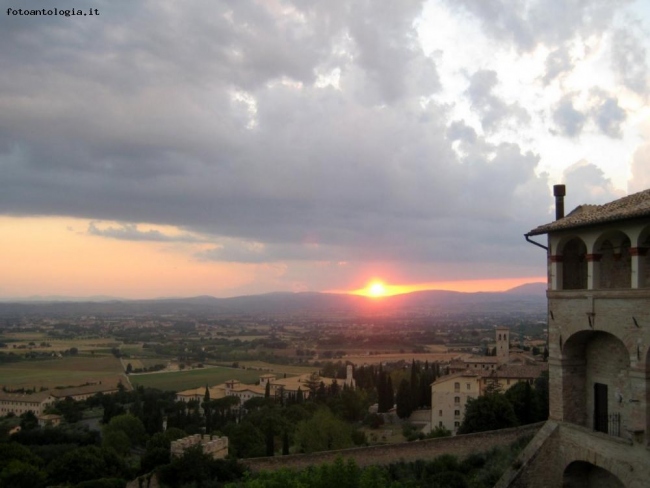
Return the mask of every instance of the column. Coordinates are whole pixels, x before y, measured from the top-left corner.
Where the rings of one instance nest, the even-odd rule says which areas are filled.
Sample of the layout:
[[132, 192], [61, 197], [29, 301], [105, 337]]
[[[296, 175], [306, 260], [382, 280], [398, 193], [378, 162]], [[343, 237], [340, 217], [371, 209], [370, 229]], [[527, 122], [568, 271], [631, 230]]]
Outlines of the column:
[[635, 289], [644, 287], [645, 283], [646, 265], [646, 257], [648, 249], [640, 247], [630, 247], [631, 263], [631, 288]]
[[588, 274], [587, 289], [591, 290], [600, 288], [600, 261], [602, 257], [602, 254], [587, 254], [586, 256], [588, 267]]
[[563, 278], [563, 255], [551, 255], [550, 258], [551, 279], [550, 286], [552, 291], [562, 290]]

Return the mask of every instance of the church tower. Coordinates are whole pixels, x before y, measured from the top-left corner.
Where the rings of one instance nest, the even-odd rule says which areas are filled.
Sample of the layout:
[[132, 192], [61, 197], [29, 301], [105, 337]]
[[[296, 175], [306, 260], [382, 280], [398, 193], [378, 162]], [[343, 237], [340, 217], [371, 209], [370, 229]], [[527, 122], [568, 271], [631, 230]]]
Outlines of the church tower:
[[506, 327], [496, 327], [496, 354], [499, 364], [507, 364], [509, 360], [509, 342], [510, 344], [509, 334], [510, 330]]

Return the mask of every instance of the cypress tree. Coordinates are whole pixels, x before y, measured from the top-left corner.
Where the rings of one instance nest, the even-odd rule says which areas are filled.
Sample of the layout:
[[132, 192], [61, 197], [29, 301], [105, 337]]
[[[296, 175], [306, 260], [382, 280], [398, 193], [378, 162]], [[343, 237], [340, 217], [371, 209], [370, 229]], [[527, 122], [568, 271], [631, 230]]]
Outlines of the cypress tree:
[[381, 413], [388, 411], [387, 403], [388, 405], [387, 396], [387, 385], [385, 375], [380, 369], [379, 375], [377, 383], [378, 407], [378, 411]]
[[396, 400], [396, 412], [399, 418], [403, 419], [409, 417], [413, 411], [413, 407], [411, 403], [411, 386], [407, 380], [403, 379], [400, 383], [397, 393]]
[[386, 411], [390, 410], [395, 404], [395, 393], [393, 390], [393, 380], [390, 379], [390, 375], [386, 375], [386, 400], [388, 403]]
[[413, 358], [411, 368], [411, 378], [409, 386], [410, 386], [410, 405], [412, 410], [419, 408], [421, 405], [420, 378], [420, 372], [419, 363], [418, 365]]

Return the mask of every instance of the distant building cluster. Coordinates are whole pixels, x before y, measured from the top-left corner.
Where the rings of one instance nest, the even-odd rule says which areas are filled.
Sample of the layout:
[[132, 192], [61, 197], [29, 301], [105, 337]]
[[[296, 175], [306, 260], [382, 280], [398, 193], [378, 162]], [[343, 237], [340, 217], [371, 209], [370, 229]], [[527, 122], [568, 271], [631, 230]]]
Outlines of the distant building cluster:
[[171, 442], [170, 452], [172, 457], [181, 457], [187, 449], [197, 446], [201, 446], [203, 453], [208, 455], [215, 459], [222, 459], [226, 457], [228, 453], [228, 447], [229, 443], [227, 437], [222, 437], [207, 435], [195, 434]]
[[531, 384], [544, 372], [548, 370], [548, 364], [526, 354], [522, 351], [510, 351], [510, 330], [505, 327], [497, 327], [495, 332], [496, 346], [496, 356], [474, 356], [449, 362], [450, 374], [439, 378], [431, 385], [432, 395], [431, 428], [442, 427], [455, 434], [464, 420], [465, 407], [468, 401], [484, 394], [491, 389], [504, 392], [519, 382], [527, 382]]
[[[309, 373], [287, 378], [278, 378], [273, 374], [264, 374], [259, 376], [259, 384], [254, 385], [244, 384], [237, 380], [229, 380], [221, 384], [207, 387], [211, 400], [232, 396], [238, 397], [241, 404], [253, 398], [261, 398], [265, 396], [268, 385], [270, 395], [275, 398], [296, 398], [299, 390], [305, 399], [309, 397], [311, 390], [323, 383], [328, 387], [340, 380], [320, 376], [316, 373]], [[206, 390], [206, 386], [182, 391], [176, 393], [176, 400], [186, 402], [194, 400], [200, 402], [204, 401]], [[355, 384], [353, 377], [352, 365], [348, 365], [346, 377], [339, 386], [345, 385], [353, 388]]]
[[93, 396], [98, 393], [108, 394], [115, 393], [119, 390], [117, 384], [100, 383], [71, 388], [55, 389], [32, 393], [15, 393], [0, 391], [0, 415], [5, 415], [12, 413], [18, 416], [31, 411], [38, 417], [43, 416], [46, 408], [56, 402], [69, 397], [76, 401], [84, 400]]

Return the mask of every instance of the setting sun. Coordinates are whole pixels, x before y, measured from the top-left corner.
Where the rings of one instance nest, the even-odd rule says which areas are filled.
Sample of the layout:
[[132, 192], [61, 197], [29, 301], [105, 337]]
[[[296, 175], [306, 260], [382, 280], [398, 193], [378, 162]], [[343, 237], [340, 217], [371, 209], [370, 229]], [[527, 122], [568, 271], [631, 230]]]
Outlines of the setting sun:
[[522, 278], [509, 278], [494, 280], [467, 280], [406, 284], [388, 284], [377, 279], [371, 281], [363, 288], [351, 290], [331, 290], [330, 293], [347, 293], [374, 298], [388, 297], [390, 296], [428, 290], [440, 290], [455, 291], [467, 293], [480, 292], [501, 292], [524, 284], [531, 283], [544, 282], [544, 277], [526, 277]]
[[382, 282], [376, 281], [377, 282], [372, 282], [368, 287], [367, 293], [369, 296], [378, 297], [385, 296], [387, 292], [386, 288]]
[[400, 293], [399, 287], [387, 284], [382, 281], [376, 279], [371, 281], [363, 288], [347, 292], [354, 294], [368, 297], [373, 298], [379, 298], [386, 297]]

